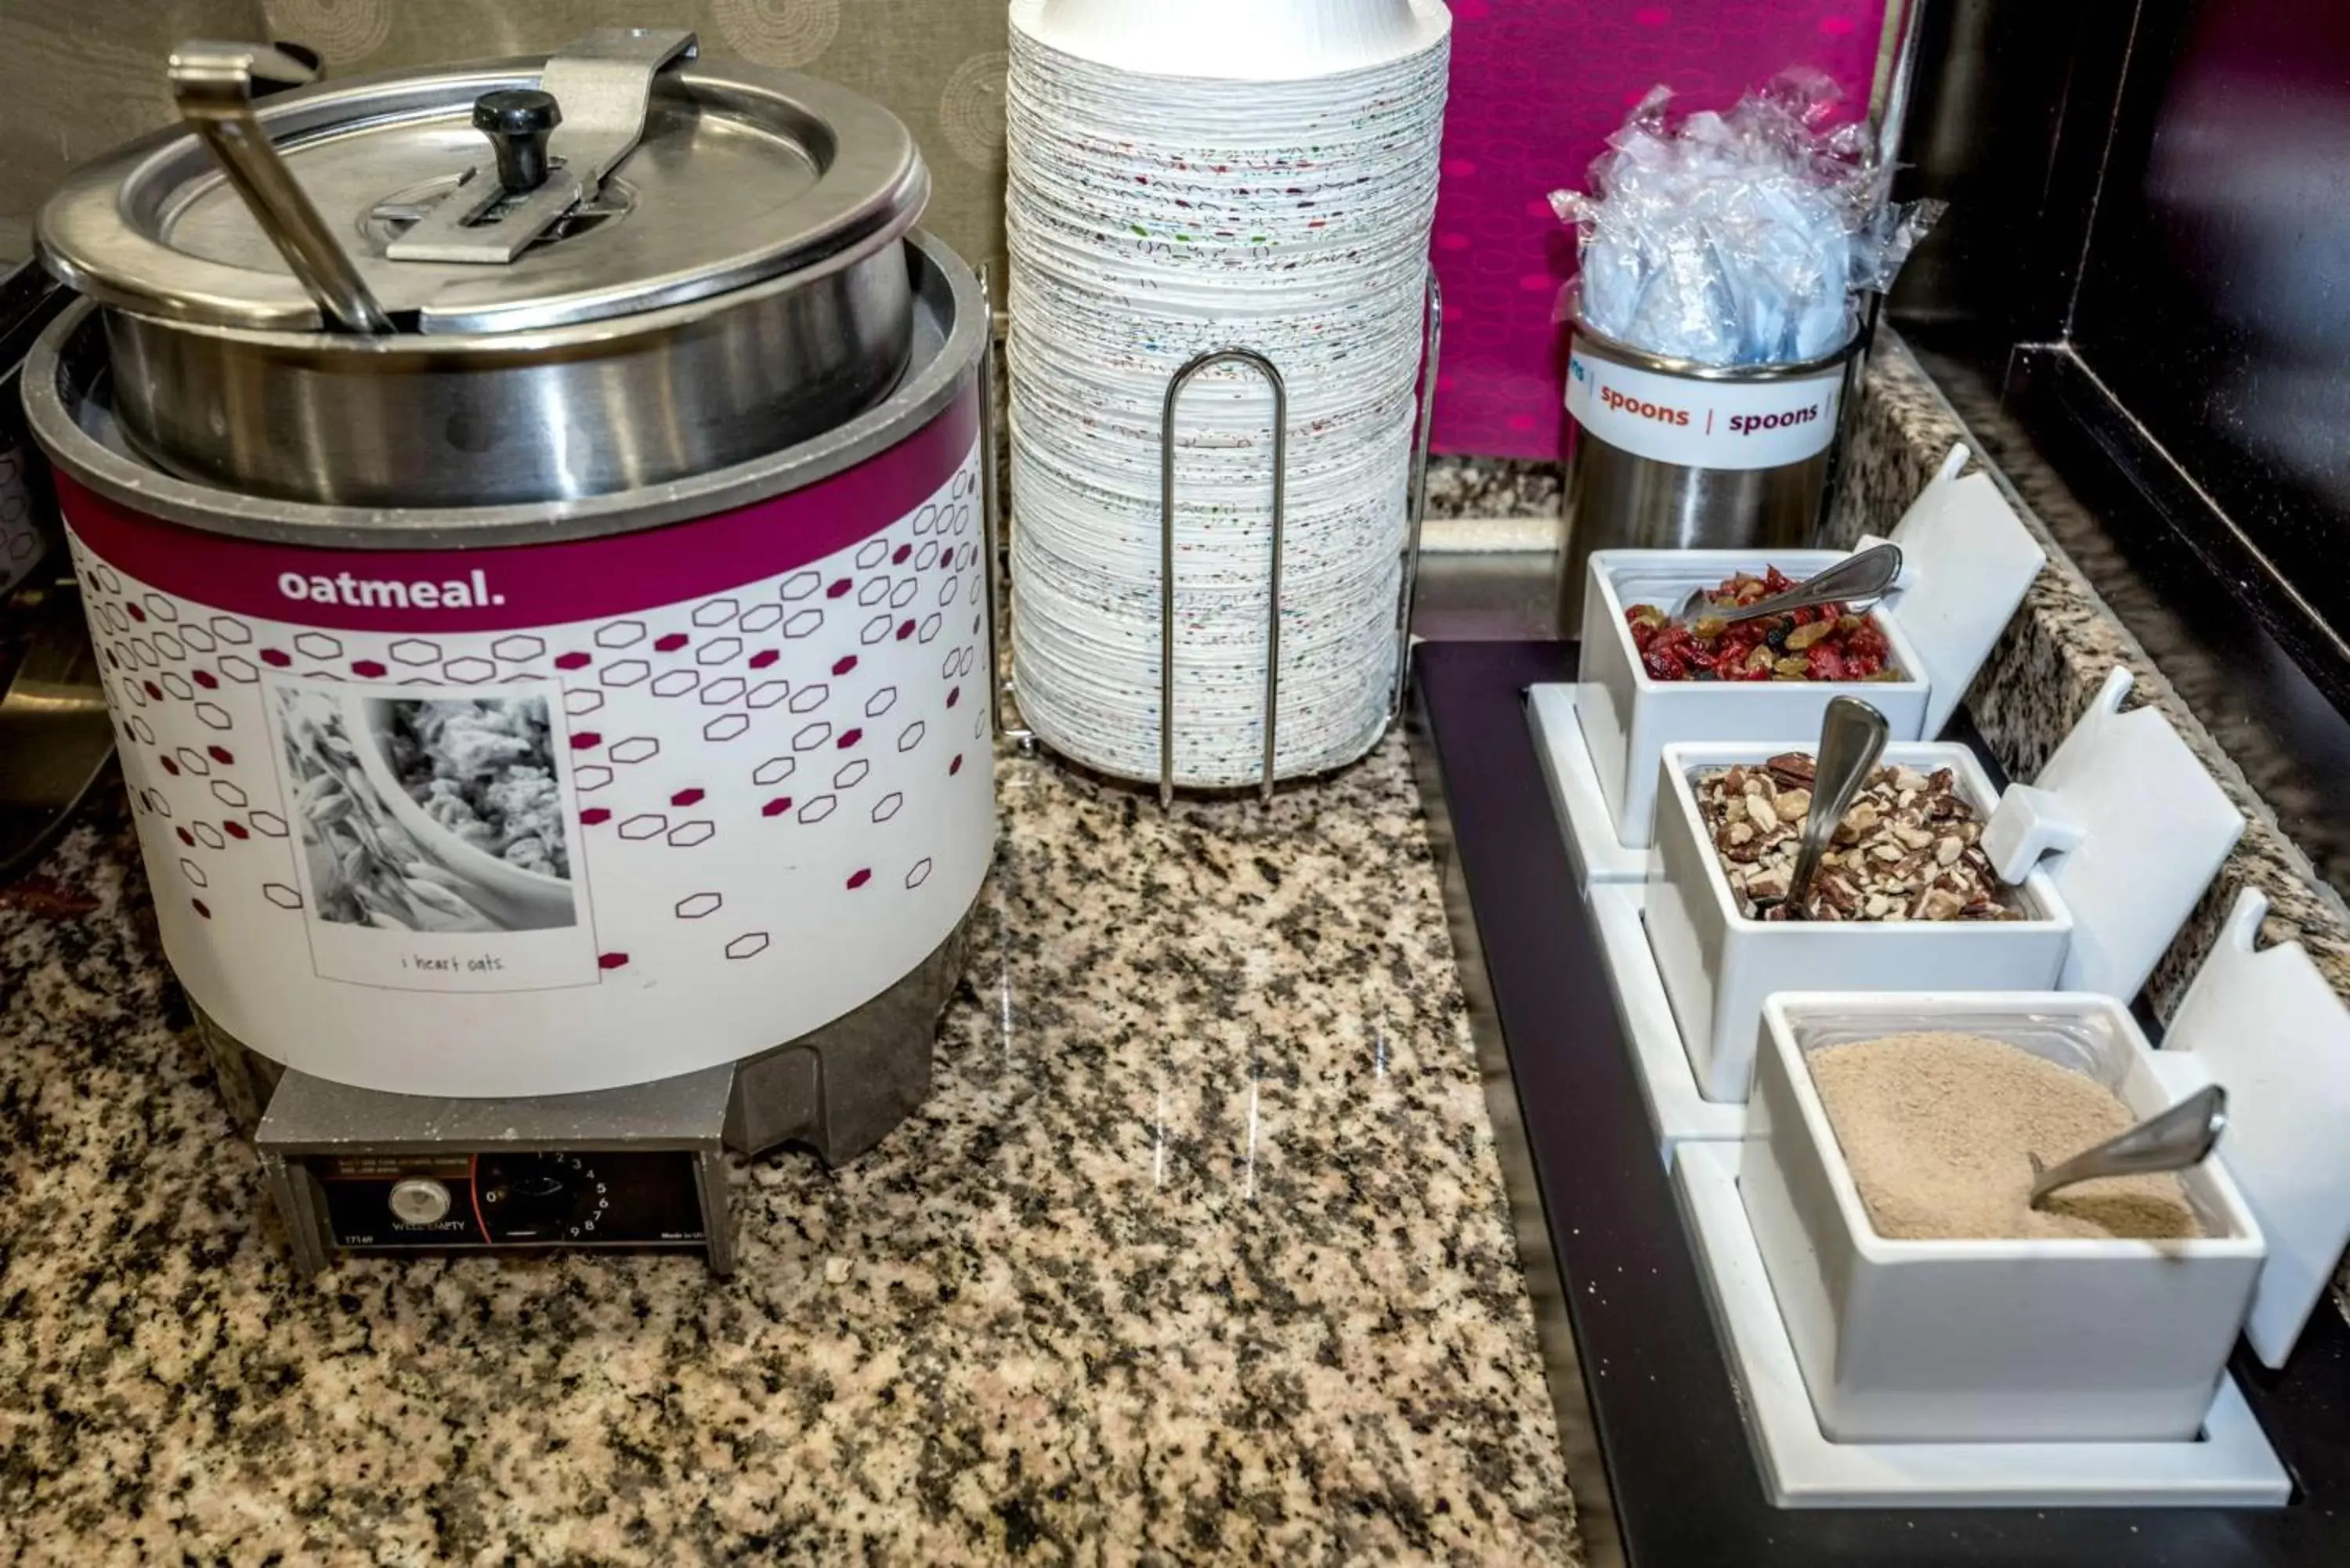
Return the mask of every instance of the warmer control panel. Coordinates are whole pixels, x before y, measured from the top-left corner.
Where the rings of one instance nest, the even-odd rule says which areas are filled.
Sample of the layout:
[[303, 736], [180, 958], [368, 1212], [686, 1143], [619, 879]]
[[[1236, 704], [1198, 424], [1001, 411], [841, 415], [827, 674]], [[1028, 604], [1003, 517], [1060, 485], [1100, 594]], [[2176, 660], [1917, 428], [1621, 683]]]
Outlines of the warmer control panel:
[[328, 1268], [338, 1253], [572, 1249], [673, 1249], [701, 1251], [717, 1274], [731, 1273], [734, 1261], [724, 1130], [734, 1075], [729, 1065], [679, 1078], [589, 1095], [509, 1100], [460, 1100], [403, 1096], [334, 1084], [290, 1070], [278, 1079], [255, 1139], [299, 1264], [312, 1272]]
[[305, 1163], [320, 1189], [330, 1245], [345, 1250], [553, 1245], [703, 1246], [708, 1235], [693, 1151], [581, 1150], [416, 1155], [331, 1156]]

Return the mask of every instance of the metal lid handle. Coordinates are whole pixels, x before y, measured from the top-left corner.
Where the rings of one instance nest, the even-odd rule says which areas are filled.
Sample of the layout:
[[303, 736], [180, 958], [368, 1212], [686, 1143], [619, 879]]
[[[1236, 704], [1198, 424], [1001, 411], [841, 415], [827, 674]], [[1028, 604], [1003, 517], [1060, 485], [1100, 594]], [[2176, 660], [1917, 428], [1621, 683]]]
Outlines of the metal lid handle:
[[273, 46], [199, 41], [183, 44], [170, 58], [170, 86], [184, 119], [204, 142], [296, 276], [332, 324], [347, 331], [382, 334], [394, 330], [391, 322], [358, 269], [281, 158], [252, 109], [256, 77], [281, 83], [307, 83], [317, 74], [307, 63]]
[[491, 139], [496, 161], [498, 182], [506, 192], [517, 194], [533, 191], [545, 183], [550, 171], [547, 145], [550, 135], [562, 121], [561, 109], [554, 96], [537, 89], [504, 89], [487, 93], [474, 102], [473, 126]]
[[[547, 60], [533, 99], [546, 100], [547, 142], [527, 151], [486, 122], [477, 103], [474, 124], [491, 134], [497, 151], [498, 179], [494, 182], [468, 177], [414, 226], [386, 246], [390, 259], [494, 265], [510, 264], [570, 211], [599, 196], [605, 178], [634, 150], [643, 134], [655, 77], [672, 63], [698, 55], [697, 36], [681, 30], [614, 28], [594, 31]], [[525, 95], [501, 91], [491, 98], [510, 99]], [[508, 176], [533, 176], [524, 184]], [[526, 192], [519, 202], [506, 198]]]

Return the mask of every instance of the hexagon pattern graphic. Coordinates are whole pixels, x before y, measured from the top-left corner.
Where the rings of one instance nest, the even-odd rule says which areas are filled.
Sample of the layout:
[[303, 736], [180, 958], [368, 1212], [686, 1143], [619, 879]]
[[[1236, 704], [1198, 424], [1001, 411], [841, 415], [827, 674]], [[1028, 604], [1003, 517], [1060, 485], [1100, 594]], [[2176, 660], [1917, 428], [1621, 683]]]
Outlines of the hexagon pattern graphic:
[[651, 674], [650, 665], [642, 659], [622, 659], [606, 666], [598, 675], [599, 681], [607, 687], [624, 690], [644, 682]]

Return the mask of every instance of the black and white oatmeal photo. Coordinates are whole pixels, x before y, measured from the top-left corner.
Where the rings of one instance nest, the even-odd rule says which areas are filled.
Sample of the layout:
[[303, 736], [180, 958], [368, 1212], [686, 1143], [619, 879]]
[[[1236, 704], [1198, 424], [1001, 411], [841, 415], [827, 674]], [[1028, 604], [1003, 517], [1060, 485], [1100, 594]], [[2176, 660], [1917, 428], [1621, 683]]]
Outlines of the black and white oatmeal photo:
[[291, 814], [299, 822], [316, 918], [328, 923], [428, 933], [479, 933], [563, 928], [577, 924], [566, 820], [547, 701], [543, 696], [396, 700], [325, 689], [288, 688], [277, 693]]

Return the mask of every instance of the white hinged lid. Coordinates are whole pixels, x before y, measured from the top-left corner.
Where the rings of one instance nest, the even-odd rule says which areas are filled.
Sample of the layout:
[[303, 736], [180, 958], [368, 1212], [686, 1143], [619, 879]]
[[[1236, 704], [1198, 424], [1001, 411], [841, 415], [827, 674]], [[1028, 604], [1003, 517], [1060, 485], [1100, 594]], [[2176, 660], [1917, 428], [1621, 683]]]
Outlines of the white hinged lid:
[[1985, 472], [1959, 478], [1970, 455], [1963, 444], [1953, 446], [1937, 475], [1905, 514], [1890, 538], [1905, 553], [1901, 585], [1888, 599], [1904, 634], [1926, 668], [1916, 672], [1930, 685], [1922, 737], [1939, 737], [2047, 560], [2044, 552]]
[[2046, 868], [2074, 920], [2074, 932], [2062, 976], [2061, 988], [2134, 998], [2244, 831], [2244, 818], [2165, 717], [2154, 708], [2120, 711], [2135, 679], [2117, 667], [2033, 785], [2011, 785], [1986, 826], [1982, 846], [2002, 880], [2015, 884], [2046, 856], [2054, 856]]
[[2229, 1123], [2218, 1150], [2262, 1229], [2268, 1251], [2245, 1330], [2264, 1365], [2282, 1367], [2330, 1286], [2350, 1236], [2350, 1012], [2299, 942], [2260, 950], [2256, 943], [2269, 901], [2258, 889], [2241, 892], [2212, 951], [2189, 990], [2154, 1060], [2169, 1087], [2181, 1096], [2213, 1082], [2229, 1091]]

